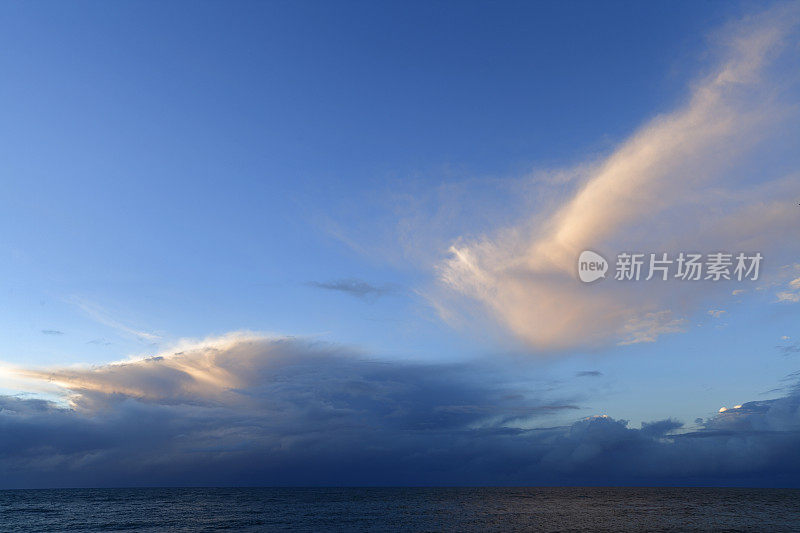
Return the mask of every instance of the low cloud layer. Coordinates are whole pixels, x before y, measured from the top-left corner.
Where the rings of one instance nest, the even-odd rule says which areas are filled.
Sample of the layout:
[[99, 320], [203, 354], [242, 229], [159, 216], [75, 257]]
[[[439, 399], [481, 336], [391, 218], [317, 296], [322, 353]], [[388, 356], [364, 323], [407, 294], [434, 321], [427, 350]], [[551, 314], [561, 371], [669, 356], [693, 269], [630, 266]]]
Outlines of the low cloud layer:
[[[343, 350], [294, 340], [237, 335], [186, 345], [172, 353], [100, 367], [44, 371], [16, 371], [19, 378], [53, 384], [66, 394], [71, 407], [37, 399], [0, 397], [0, 486], [43, 486], [195, 484], [321, 485], [402, 484], [740, 484], [779, 485], [796, 484], [800, 473], [800, 396], [795, 389], [781, 399], [748, 403], [715, 416], [688, 433], [676, 420], [660, 420], [633, 430], [625, 421], [602, 416], [585, 417], [575, 401], [542, 396], [525, 386], [510, 386], [507, 377], [478, 366], [405, 364], [376, 361]], [[545, 423], [556, 413], [577, 421], [564, 427]]]
[[[600, 162], [558, 172], [560, 192], [526, 221], [479, 238], [461, 238], [450, 249], [451, 257], [439, 266], [440, 280], [452, 293], [439, 296], [436, 306], [448, 320], [478, 301], [505, 327], [532, 347], [549, 350], [616, 343], [627, 344], [652, 341], [665, 334], [683, 331], [686, 318], [700, 307], [703, 300], [744, 288], [708, 282], [657, 281], [624, 283], [605, 280], [586, 287], [576, 277], [577, 259], [582, 250], [602, 251], [611, 262], [611, 278], [616, 254], [622, 252], [669, 252], [673, 259], [679, 251], [719, 252], [760, 251], [766, 255], [766, 268], [775, 269], [799, 251], [793, 236], [800, 221], [800, 212], [796, 200], [797, 166], [796, 147], [800, 142], [797, 126], [798, 80], [784, 74], [798, 69], [798, 4], [781, 4], [763, 13], [750, 17], [718, 33], [711, 55], [719, 59], [709, 72], [692, 86], [687, 103], [651, 119]], [[777, 296], [781, 301], [797, 301], [797, 287], [789, 286]]]

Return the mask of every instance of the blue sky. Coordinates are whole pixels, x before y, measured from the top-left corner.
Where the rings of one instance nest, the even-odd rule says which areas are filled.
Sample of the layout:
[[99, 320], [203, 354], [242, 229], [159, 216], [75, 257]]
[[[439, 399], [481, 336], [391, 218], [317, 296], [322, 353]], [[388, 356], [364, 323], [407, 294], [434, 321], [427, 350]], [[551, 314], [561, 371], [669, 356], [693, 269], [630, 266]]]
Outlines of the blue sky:
[[[242, 366], [262, 376], [273, 342], [290, 344], [302, 363], [331, 354], [316, 379], [298, 380], [312, 389], [334, 381], [349, 395], [335, 368], [338, 356], [369, 384], [372, 376], [349, 358], [387, 364], [413, 387], [430, 368], [460, 369], [427, 408], [485, 414], [452, 422], [455, 429], [568, 427], [596, 414], [629, 421], [628, 431], [657, 420], [680, 420], [670, 435], [714, 430], [725, 421], [715, 418], [719, 407], [766, 401], [795, 402], [800, 281], [798, 182], [797, 5], [793, 4], [714, 2], [379, 2], [103, 3], [11, 2], [0, 5], [0, 181], [0, 390], [7, 402], [53, 401], [45, 418], [29, 414], [45, 404], [22, 406], [5, 423], [63, 424], [62, 415], [97, 421], [97, 406], [126, 395], [119, 421], [132, 405], [195, 404], [174, 390], [217, 398], [198, 384], [261, 398], [259, 383], [243, 382]], [[600, 284], [584, 286], [573, 275], [579, 249], [598, 249], [610, 257], [621, 251], [761, 251], [766, 259], [758, 282]], [[16, 472], [18, 485], [67, 483], [68, 477]], [[396, 432], [393, 415], [359, 402], [371, 422]], [[223, 394], [231, 413], [217, 420], [224, 428], [252, 408]], [[247, 354], [237, 367], [216, 366], [209, 351]], [[405, 440], [402, 451], [439, 446], [439, 435]], [[523, 389], [525, 408], [488, 399]], [[150, 376], [152, 386], [139, 383], [140, 365], [164, 365]], [[178, 368], [187, 372], [175, 389], [158, 390]], [[766, 417], [770, 404], [758, 404], [741, 416]], [[602, 471], [571, 480], [623, 480]], [[507, 409], [532, 409], [536, 416], [507, 418]], [[323, 425], [335, 442], [348, 442], [334, 425]], [[127, 361], [131, 376], [115, 377], [118, 361]], [[475, 482], [494, 482], [488, 470], [475, 475]], [[239, 435], [236, 447], [262, 441]], [[486, 406], [441, 404], [475, 399]], [[192, 470], [175, 466], [174, 483]], [[316, 421], [303, 409], [296, 425]], [[379, 482], [344, 474], [343, 482]], [[91, 467], [78, 483], [92, 484]], [[561, 470], [540, 479], [557, 483]], [[190, 464], [177, 451], [175, 465]], [[462, 472], [452, 482], [470, 482]]]

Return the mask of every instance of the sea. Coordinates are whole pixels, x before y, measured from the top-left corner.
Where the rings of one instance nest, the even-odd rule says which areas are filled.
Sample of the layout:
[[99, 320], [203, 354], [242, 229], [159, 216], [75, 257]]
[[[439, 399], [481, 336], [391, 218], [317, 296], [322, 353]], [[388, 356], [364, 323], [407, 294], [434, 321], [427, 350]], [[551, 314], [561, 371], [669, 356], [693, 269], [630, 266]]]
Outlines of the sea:
[[174, 531], [510, 531], [595, 532], [658, 531], [680, 532], [699, 531], [760, 532], [800, 531], [800, 490], [717, 488], [140, 488], [114, 489], [0, 490], [0, 531], [32, 531], [97, 532], [128, 531], [157, 532]]

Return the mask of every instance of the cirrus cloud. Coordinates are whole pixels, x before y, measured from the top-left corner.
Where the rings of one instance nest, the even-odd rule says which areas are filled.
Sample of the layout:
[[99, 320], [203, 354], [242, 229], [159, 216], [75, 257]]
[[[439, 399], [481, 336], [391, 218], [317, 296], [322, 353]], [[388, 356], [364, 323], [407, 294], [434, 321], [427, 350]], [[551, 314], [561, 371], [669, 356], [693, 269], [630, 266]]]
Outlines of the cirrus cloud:
[[[729, 27], [718, 37], [715, 52], [722, 59], [692, 87], [687, 103], [646, 123], [612, 153], [594, 165], [579, 164], [572, 180], [561, 180], [559, 185], [569, 191], [518, 225], [501, 229], [480, 238], [459, 238], [450, 248], [450, 257], [439, 265], [439, 278], [448, 290], [437, 296], [437, 307], [449, 318], [471, 302], [479, 301], [498, 321], [531, 347], [549, 350], [617, 343], [652, 342], [662, 334], [682, 331], [681, 322], [700, 305], [700, 300], [721, 293], [720, 283], [679, 281], [627, 283], [606, 281], [584, 287], [576, 278], [576, 262], [581, 250], [661, 252], [761, 250], [774, 262], [799, 250], [790, 236], [800, 222], [800, 212], [794, 202], [787, 202], [798, 176], [782, 169], [796, 162], [795, 149], [787, 147], [786, 139], [793, 139], [792, 146], [800, 142], [796, 126], [798, 95], [796, 80], [781, 75], [798, 63], [797, 28], [800, 9], [794, 4], [780, 5]], [[754, 163], [765, 160], [767, 155], [786, 164], [778, 170], [762, 165], [760, 177], [749, 174]], [[781, 299], [791, 301], [794, 293], [787, 293]]]

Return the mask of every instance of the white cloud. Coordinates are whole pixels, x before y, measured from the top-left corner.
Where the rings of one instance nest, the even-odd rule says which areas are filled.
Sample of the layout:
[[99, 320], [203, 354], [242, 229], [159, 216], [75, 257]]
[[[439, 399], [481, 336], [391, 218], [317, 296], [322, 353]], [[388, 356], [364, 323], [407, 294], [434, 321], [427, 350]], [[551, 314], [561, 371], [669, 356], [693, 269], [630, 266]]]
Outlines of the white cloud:
[[[576, 257], [585, 249], [617, 253], [628, 249], [644, 252], [691, 250], [783, 250], [800, 217], [795, 205], [784, 200], [796, 178], [760, 176], [758, 185], [739, 171], [744, 157], [786, 128], [787, 106], [776, 97], [778, 83], [772, 78], [770, 67], [783, 53], [797, 53], [798, 48], [790, 46], [798, 19], [798, 6], [780, 6], [726, 30], [724, 58], [712, 72], [694, 85], [687, 105], [652, 119], [591, 170], [568, 198], [533, 215], [529, 220], [477, 239], [461, 238], [452, 245], [449, 258], [438, 266], [440, 279], [451, 294], [482, 302], [494, 317], [526, 343], [540, 349], [558, 349], [607, 343], [653, 342], [659, 334], [681, 330], [681, 322], [704, 295], [718, 292], [723, 285], [710, 283], [660, 282], [623, 284], [609, 279], [586, 287], [576, 280]], [[444, 292], [439, 299], [457, 308], [459, 299]]]
[[778, 301], [781, 302], [795, 303], [800, 302], [800, 293], [788, 292], [789, 291], [778, 292], [777, 295]]
[[708, 311], [708, 314], [713, 318], [719, 318], [724, 314], [727, 312], [724, 310], [717, 310], [713, 309]]
[[674, 318], [671, 311], [665, 310], [654, 313], [647, 313], [642, 317], [633, 318], [628, 321], [623, 328], [625, 335], [623, 339], [617, 344], [626, 345], [647, 342], [655, 342], [660, 335], [685, 331], [687, 319]]
[[800, 263], [786, 264], [780, 268], [778, 273], [770, 278], [765, 284], [764, 289], [770, 289], [777, 290], [775, 295], [777, 303], [795, 303], [800, 302]]
[[786, 290], [778, 292], [776, 295], [779, 302], [784, 302], [795, 303], [800, 302], [800, 278], [797, 278], [790, 281], [786, 286]]

